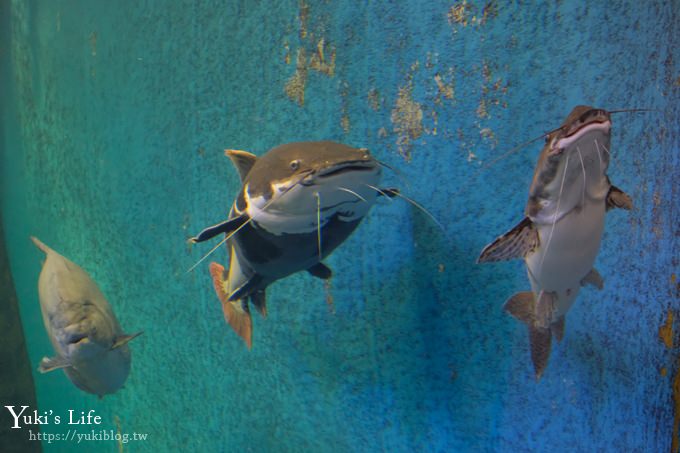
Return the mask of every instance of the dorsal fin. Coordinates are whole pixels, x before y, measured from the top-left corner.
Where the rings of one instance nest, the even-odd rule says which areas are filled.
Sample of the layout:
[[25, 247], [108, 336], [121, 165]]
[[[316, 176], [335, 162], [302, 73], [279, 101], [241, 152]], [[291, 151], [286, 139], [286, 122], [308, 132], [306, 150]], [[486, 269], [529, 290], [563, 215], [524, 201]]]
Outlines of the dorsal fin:
[[225, 150], [225, 155], [230, 158], [230, 159], [238, 171], [242, 182], [243, 182], [253, 166], [257, 160], [257, 157], [253, 154], [246, 151], [236, 150]]

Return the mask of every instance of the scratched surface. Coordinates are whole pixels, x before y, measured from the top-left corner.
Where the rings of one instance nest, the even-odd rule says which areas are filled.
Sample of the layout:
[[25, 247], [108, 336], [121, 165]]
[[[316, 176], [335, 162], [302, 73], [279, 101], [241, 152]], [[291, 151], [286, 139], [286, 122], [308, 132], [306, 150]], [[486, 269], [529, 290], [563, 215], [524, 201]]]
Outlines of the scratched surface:
[[[125, 389], [100, 401], [77, 390], [61, 372], [34, 376], [40, 411], [96, 410], [113, 433], [149, 433], [147, 441], [120, 445], [115, 442], [43, 443], [44, 451], [167, 451], [181, 446], [201, 451], [677, 451], [680, 399], [678, 324], [680, 133], [680, 9], [679, 1], [537, 2], [362, 2], [313, 0], [270, 2], [155, 2], [66, 1], [34, 2], [4, 0], [11, 22], [10, 40], [0, 43], [7, 83], [3, 82], [2, 208], [6, 238], [32, 367], [52, 351], [40, 318], [36, 289], [41, 256], [27, 238], [33, 234], [89, 271], [108, 297], [126, 330], [146, 332], [132, 343], [133, 368]], [[369, 149], [401, 174], [386, 173], [385, 180], [428, 208], [446, 231], [402, 200], [380, 202], [355, 234], [327, 260], [335, 273], [330, 289], [308, 275], [295, 275], [269, 287], [269, 318], [254, 317], [254, 348], [249, 352], [225, 324], [205, 264], [189, 275], [184, 272], [210, 247], [187, 248], [186, 237], [223, 218], [238, 187], [237, 175], [221, 151], [227, 147], [262, 153], [284, 141], [330, 139]], [[634, 198], [635, 210], [610, 212], [596, 266], [605, 279], [604, 291], [585, 288], [568, 316], [565, 340], [554, 348], [547, 372], [538, 384], [533, 378], [525, 328], [500, 309], [507, 296], [529, 287], [521, 261], [475, 266], [480, 248], [520, 220], [540, 141], [483, 168], [511, 147], [558, 126], [573, 106], [582, 103], [608, 108], [651, 108], [653, 113], [615, 115], [610, 179]], [[43, 432], [65, 434], [71, 428], [63, 424], [40, 427]], [[224, 263], [227, 254], [222, 249], [211, 258]]]

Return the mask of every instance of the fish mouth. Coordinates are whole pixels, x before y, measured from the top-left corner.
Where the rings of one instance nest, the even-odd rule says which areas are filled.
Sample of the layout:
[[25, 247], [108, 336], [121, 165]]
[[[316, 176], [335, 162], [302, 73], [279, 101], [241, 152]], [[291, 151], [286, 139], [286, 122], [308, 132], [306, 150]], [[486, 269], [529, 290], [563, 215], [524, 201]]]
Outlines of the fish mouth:
[[371, 171], [375, 169], [377, 165], [372, 161], [359, 160], [355, 161], [351, 161], [329, 167], [321, 170], [316, 173], [316, 176], [320, 178], [326, 178], [352, 172], [363, 171]]
[[68, 344], [70, 345], [74, 345], [79, 343], [88, 338], [89, 337], [85, 334], [77, 334], [79, 335], [74, 335], [69, 338], [68, 340]]
[[577, 142], [587, 134], [594, 131], [598, 131], [605, 135], [609, 134], [612, 124], [608, 112], [601, 110], [592, 110], [585, 113], [575, 122], [568, 126], [564, 135], [555, 139], [551, 147], [550, 154], [554, 155], [559, 154], [570, 146]]

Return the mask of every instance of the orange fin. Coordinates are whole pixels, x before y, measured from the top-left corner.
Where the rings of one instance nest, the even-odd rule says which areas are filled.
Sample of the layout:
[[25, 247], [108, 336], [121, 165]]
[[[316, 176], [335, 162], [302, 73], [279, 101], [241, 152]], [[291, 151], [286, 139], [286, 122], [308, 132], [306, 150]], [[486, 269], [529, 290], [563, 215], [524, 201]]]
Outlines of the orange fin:
[[225, 286], [226, 282], [226, 277], [225, 267], [213, 261], [210, 265], [210, 272], [215, 290], [222, 304], [225, 320], [232, 328], [245, 342], [250, 350], [252, 346], [252, 321], [246, 299], [241, 299], [229, 302]]
[[528, 327], [529, 332], [530, 348], [531, 356], [534, 367], [536, 380], [540, 380], [547, 366], [550, 354], [551, 346], [551, 332], [550, 328], [542, 328], [530, 325]]

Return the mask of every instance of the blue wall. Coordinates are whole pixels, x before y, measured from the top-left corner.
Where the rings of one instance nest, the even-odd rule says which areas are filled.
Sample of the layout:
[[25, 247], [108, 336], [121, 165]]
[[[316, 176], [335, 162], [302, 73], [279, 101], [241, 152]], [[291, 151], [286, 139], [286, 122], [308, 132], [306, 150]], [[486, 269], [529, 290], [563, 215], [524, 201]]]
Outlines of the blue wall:
[[[100, 401], [75, 389], [62, 373], [35, 376], [40, 410], [96, 409], [109, 429], [149, 434], [147, 441], [124, 446], [133, 451], [165, 451], [178, 446], [204, 451], [669, 451], [677, 432], [673, 385], [678, 372], [678, 265], [680, 153], [680, 2], [497, 2], [205, 1], [22, 1], [11, 1], [11, 41], [1, 44], [11, 78], [5, 82], [2, 179], [5, 232], [32, 364], [53, 353], [40, 319], [36, 285], [42, 256], [27, 239], [31, 233], [83, 266], [98, 281], [128, 331], [146, 331], [132, 343], [133, 369], [125, 389]], [[330, 290], [305, 273], [271, 285], [267, 320], [254, 316], [254, 348], [249, 352], [224, 322], [205, 264], [189, 275], [184, 273], [208, 247], [187, 248], [186, 237], [224, 217], [240, 182], [222, 151], [227, 147], [261, 153], [285, 141], [331, 139], [368, 148], [404, 176], [387, 173], [384, 180], [425, 205], [446, 228], [443, 233], [425, 215], [398, 200], [377, 205], [360, 228], [327, 262], [336, 271]], [[525, 329], [500, 309], [508, 295], [530, 288], [521, 261], [480, 266], [473, 263], [484, 245], [520, 220], [540, 145], [534, 144], [490, 166], [482, 166], [514, 146], [558, 126], [574, 105], [582, 103], [608, 108], [652, 108], [656, 113], [616, 115], [612, 139], [611, 180], [634, 198], [635, 210], [610, 212], [597, 267], [605, 279], [605, 290], [584, 289], [567, 319], [567, 332], [540, 383], [534, 381]], [[76, 451], [119, 451], [115, 442], [83, 442]], [[74, 451], [73, 443], [44, 443], [45, 451]], [[50, 425], [42, 432], [65, 433], [68, 427]], [[671, 341], [666, 346], [658, 333], [664, 325]], [[212, 257], [226, 262], [224, 249]]]

